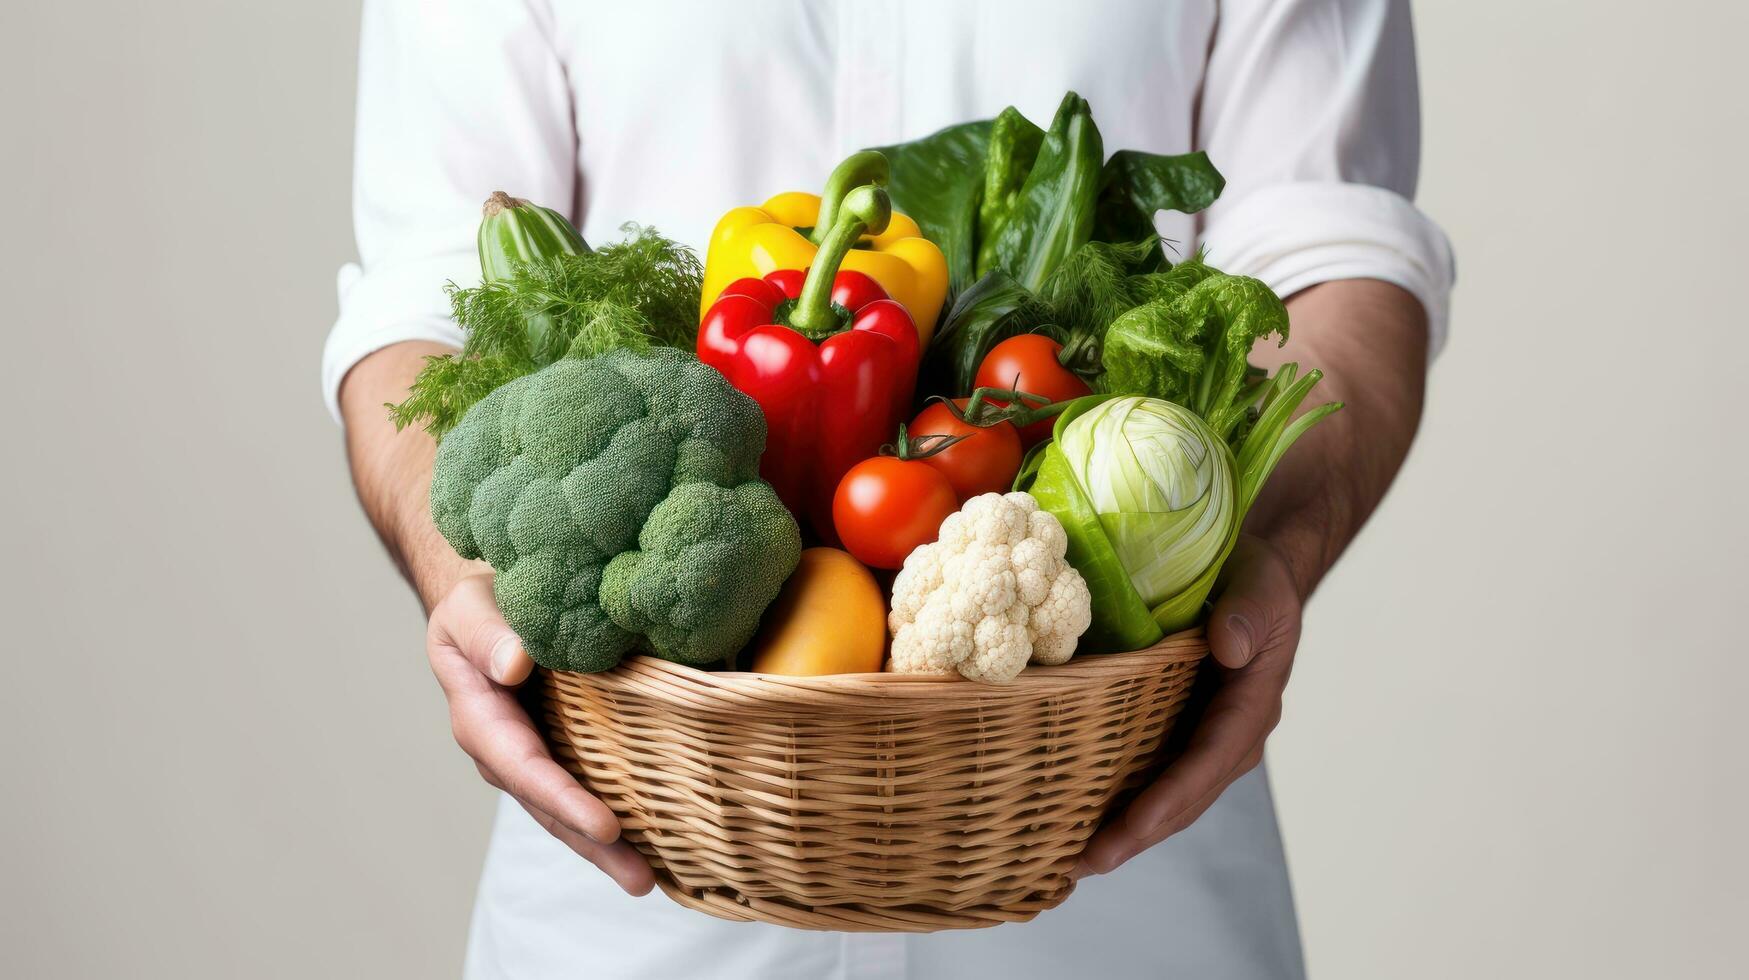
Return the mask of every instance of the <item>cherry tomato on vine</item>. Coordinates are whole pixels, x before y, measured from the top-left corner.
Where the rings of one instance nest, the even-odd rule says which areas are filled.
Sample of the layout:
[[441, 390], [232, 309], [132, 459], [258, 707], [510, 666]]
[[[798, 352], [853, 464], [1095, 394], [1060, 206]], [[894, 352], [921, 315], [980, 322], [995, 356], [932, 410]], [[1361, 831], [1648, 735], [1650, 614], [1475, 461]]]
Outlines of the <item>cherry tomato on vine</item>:
[[858, 463], [849, 470], [838, 485], [832, 506], [834, 526], [845, 549], [864, 564], [885, 569], [898, 569], [914, 548], [936, 540], [941, 523], [960, 506], [948, 478], [924, 462], [879, 455]]
[[[931, 404], [918, 414], [908, 428], [912, 437], [928, 435], [961, 436], [965, 438], [919, 460], [946, 476], [960, 502], [983, 493], [1009, 491], [1021, 464], [1022, 452], [1020, 434], [1010, 422], [1002, 421], [987, 427], [980, 427], [958, 417], [947, 405], [938, 402]], [[954, 404], [963, 409], [969, 399], [954, 399]]]
[[[975, 386], [1012, 389], [1040, 396], [1052, 402], [1063, 401], [1091, 394], [1091, 388], [1057, 360], [1063, 346], [1045, 335], [1023, 334], [1004, 340], [989, 351], [981, 363], [975, 377]], [[1055, 420], [1047, 417], [1020, 429], [1022, 444], [1028, 447], [1050, 436]]]

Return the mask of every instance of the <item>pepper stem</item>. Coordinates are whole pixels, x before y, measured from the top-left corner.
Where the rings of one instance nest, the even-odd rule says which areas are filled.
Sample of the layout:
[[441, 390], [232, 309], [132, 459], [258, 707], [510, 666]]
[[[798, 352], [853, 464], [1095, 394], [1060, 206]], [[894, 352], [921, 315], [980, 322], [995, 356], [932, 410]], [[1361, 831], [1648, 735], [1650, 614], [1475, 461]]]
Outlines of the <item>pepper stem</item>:
[[789, 316], [789, 325], [805, 334], [822, 335], [835, 331], [842, 325], [831, 304], [831, 295], [840, 265], [856, 241], [866, 232], [878, 234], [885, 230], [891, 216], [890, 198], [885, 189], [873, 184], [866, 184], [850, 191], [844, 197], [837, 217], [813, 259], [801, 292]]
[[888, 158], [876, 150], [863, 150], [848, 157], [835, 168], [829, 176], [822, 193], [819, 213], [809, 236], [815, 246], [823, 246], [825, 238], [836, 221], [842, 201], [851, 190], [866, 184], [886, 185], [889, 178]]

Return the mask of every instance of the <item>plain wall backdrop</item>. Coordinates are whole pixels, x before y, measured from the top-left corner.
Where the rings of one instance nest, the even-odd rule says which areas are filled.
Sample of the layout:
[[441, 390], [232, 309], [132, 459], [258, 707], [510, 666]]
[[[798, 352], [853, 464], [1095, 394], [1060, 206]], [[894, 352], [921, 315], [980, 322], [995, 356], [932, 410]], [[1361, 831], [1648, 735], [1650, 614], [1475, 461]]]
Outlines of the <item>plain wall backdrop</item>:
[[[348, 210], [356, 3], [10, 4], [0, 19], [8, 228], [0, 237], [5, 282], [0, 495], [8, 557], [0, 566], [7, 666], [0, 693], [0, 973], [21, 978], [455, 976], [493, 798], [455, 746], [422, 653], [422, 617], [358, 512], [317, 386], [318, 349], [334, 314], [334, 270], [353, 253]], [[1320, 978], [1741, 976], [1739, 929], [1749, 917], [1749, 793], [1743, 788], [1744, 556], [1749, 550], [1742, 379], [1749, 352], [1740, 298], [1749, 261], [1746, 4], [1467, 0], [1417, 4], [1426, 128], [1420, 202], [1451, 234], [1460, 269], [1451, 343], [1434, 370], [1424, 430], [1396, 489], [1313, 603], [1285, 718], [1269, 746], [1311, 972]]]

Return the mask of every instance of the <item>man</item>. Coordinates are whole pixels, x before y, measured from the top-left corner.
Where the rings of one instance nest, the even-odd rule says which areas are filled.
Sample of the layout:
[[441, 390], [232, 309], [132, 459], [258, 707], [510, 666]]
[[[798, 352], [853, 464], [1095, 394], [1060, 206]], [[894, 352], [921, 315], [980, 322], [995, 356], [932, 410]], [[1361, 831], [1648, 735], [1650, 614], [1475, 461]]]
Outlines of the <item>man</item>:
[[[1014, 0], [753, 4], [381, 0], [367, 5], [361, 48], [355, 212], [361, 264], [342, 270], [342, 311], [325, 350], [324, 385], [342, 420], [361, 502], [431, 614], [427, 653], [449, 702], [454, 735], [488, 782], [506, 792], [479, 890], [466, 971], [472, 977], [1300, 977], [1303, 967], [1279, 837], [1261, 761], [1297, 644], [1302, 603], [1383, 495], [1418, 425], [1426, 361], [1443, 336], [1452, 268], [1444, 236], [1412, 206], [1420, 140], [1413, 43], [1406, 5], [1383, 0], [1018, 3]], [[614, 816], [555, 764], [512, 693], [532, 665], [494, 608], [488, 568], [460, 560], [432, 527], [425, 500], [434, 447], [421, 431], [394, 432], [382, 404], [399, 399], [426, 356], [458, 345], [440, 285], [478, 281], [473, 237], [481, 199], [498, 188], [569, 212], [591, 241], [611, 240], [632, 219], [699, 247], [722, 211], [786, 189], [815, 187], [847, 151], [901, 141], [1014, 105], [1041, 121], [1071, 87], [1092, 103], [1108, 147], [1174, 153], [1205, 148], [1229, 181], [1223, 198], [1203, 216], [1162, 215], [1166, 237], [1205, 248], [1221, 269], [1261, 277], [1290, 300], [1292, 342], [1258, 352], [1272, 364], [1291, 358], [1327, 372], [1320, 395], [1349, 405], [1295, 446], [1250, 516], [1209, 622], [1221, 683], [1181, 759], [1087, 845], [1074, 897], [1028, 925], [924, 936], [840, 935], [722, 922], [649, 896], [651, 871], [618, 834]]]

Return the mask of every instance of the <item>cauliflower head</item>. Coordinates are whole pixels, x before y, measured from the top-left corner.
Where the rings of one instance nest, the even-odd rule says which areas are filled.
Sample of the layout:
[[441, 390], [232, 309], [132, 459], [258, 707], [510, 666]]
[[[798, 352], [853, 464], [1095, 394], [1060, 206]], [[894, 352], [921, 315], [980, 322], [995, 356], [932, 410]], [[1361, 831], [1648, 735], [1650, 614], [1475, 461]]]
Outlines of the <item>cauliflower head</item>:
[[474, 405], [439, 445], [430, 493], [431, 514], [439, 530], [463, 558], [483, 558], [494, 567], [497, 605], [536, 662], [550, 668], [587, 672], [608, 669], [634, 649], [695, 666], [723, 659], [743, 647], [799, 558], [800, 530], [769, 486], [756, 478], [766, 432], [758, 404], [688, 353], [658, 347], [645, 352], [615, 350], [592, 358], [566, 359], [503, 385]]
[[892, 635], [891, 670], [902, 673], [958, 673], [969, 679], [998, 684], [1011, 682], [1028, 663], [1059, 664], [1070, 660], [1079, 637], [1091, 624], [1091, 597], [1083, 577], [1064, 559], [1068, 539], [1059, 520], [1025, 492], [989, 493], [972, 498], [942, 523], [937, 541], [912, 551], [895, 579], [888, 625]]

